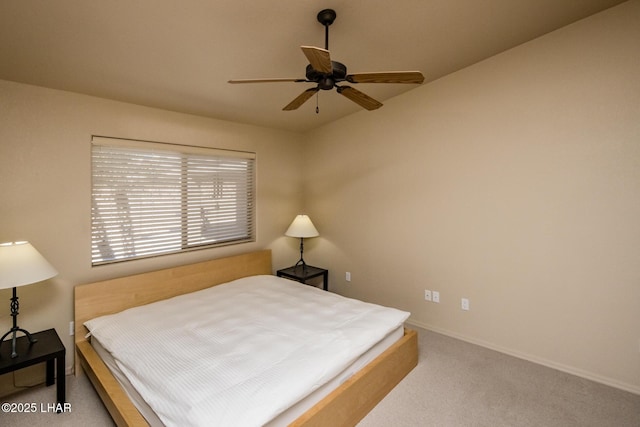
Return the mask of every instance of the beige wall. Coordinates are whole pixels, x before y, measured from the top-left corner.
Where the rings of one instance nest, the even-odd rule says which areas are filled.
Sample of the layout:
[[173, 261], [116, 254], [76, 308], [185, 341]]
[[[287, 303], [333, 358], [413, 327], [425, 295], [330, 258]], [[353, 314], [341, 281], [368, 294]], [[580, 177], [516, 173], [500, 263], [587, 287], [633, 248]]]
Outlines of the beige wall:
[[[0, 81], [0, 241], [29, 240], [60, 273], [57, 277], [41, 283], [19, 288], [20, 307], [19, 326], [34, 331], [55, 327], [67, 349], [67, 368], [72, 366], [73, 348], [68, 325], [73, 318], [73, 287], [79, 284], [268, 247], [273, 248], [274, 267], [281, 268], [295, 259], [297, 244], [282, 235], [301, 205], [300, 135], [296, 134], [214, 120], [4, 81]], [[92, 268], [90, 256], [90, 144], [92, 134], [253, 151], [257, 152], [257, 242], [154, 258]], [[11, 290], [0, 290], [0, 330], [10, 329], [9, 302]]]
[[[0, 241], [29, 239], [61, 273], [54, 280], [20, 288], [20, 326], [35, 331], [55, 326], [68, 349], [67, 366], [72, 366], [72, 340], [68, 333], [74, 285], [266, 247], [274, 249], [274, 269], [296, 261], [298, 241], [281, 235], [302, 206], [309, 213], [322, 236], [305, 242], [305, 258], [309, 263], [329, 267], [332, 291], [409, 310], [413, 323], [640, 393], [640, 129], [640, 64], [637, 42], [640, 38], [640, 2], [636, 0], [595, 16], [391, 100], [379, 111], [359, 113], [305, 135], [301, 135], [163, 111], [0, 80]], [[258, 153], [258, 242], [92, 268], [90, 264], [90, 138], [92, 134], [249, 150]], [[9, 329], [9, 290], [0, 290], [0, 329]], [[423, 301], [424, 288], [441, 292], [440, 305]], [[471, 299], [471, 310], [463, 313], [459, 308], [461, 296]], [[352, 272], [352, 282], [344, 282], [344, 272]]]
[[[305, 141], [305, 205], [321, 235], [308, 243], [308, 262], [331, 267], [331, 288], [340, 293], [409, 310], [415, 324], [640, 393], [640, 44], [640, 2], [634, 1], [589, 18], [386, 102], [382, 110], [358, 113], [311, 133]], [[424, 289], [440, 291], [441, 304], [424, 302]], [[471, 311], [460, 310], [460, 298], [470, 298]], [[350, 284], [344, 280], [346, 270], [353, 274]]]

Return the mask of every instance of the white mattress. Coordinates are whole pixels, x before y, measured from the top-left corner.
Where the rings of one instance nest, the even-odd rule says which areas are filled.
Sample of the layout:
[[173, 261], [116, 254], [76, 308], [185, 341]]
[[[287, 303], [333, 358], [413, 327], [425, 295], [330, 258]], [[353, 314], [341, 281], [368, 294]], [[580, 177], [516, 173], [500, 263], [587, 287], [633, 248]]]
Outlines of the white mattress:
[[140, 409], [151, 423], [160, 423], [169, 426], [208, 425], [232, 425], [237, 426], [286, 425], [360, 368], [356, 361], [373, 347], [367, 357], [359, 362], [364, 365], [402, 335], [402, 325], [410, 313], [349, 299], [273, 276], [254, 276], [204, 290], [92, 320], [84, 323], [110, 356], [121, 375], [132, 387], [131, 395], [139, 394], [152, 413]]

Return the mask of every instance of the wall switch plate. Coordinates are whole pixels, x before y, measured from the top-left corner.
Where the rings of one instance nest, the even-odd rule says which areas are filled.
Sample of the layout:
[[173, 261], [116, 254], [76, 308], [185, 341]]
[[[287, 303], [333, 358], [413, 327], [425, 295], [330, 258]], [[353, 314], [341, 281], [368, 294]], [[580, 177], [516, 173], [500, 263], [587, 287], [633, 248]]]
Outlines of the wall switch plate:
[[72, 336], [73, 336], [75, 332], [74, 327], [74, 321], [71, 321], [69, 324], [69, 335]]
[[461, 309], [467, 311], [471, 308], [470, 307], [469, 299], [465, 298], [462, 298], [461, 301]]
[[432, 294], [430, 290], [424, 290], [424, 297], [425, 301], [432, 301]]
[[439, 291], [432, 291], [432, 301], [436, 303], [439, 303], [440, 301]]
[[350, 272], [346, 272], [345, 275], [345, 280], [348, 282], [352, 281], [351, 280], [351, 274]]

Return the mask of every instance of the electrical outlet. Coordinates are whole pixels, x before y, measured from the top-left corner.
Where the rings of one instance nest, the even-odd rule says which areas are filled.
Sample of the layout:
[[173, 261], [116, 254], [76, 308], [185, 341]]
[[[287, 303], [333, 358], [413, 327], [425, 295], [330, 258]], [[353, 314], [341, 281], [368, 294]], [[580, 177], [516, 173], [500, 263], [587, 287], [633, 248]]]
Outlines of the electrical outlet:
[[434, 303], [438, 303], [440, 302], [440, 298], [439, 291], [432, 291], [432, 300]]
[[470, 310], [470, 306], [469, 299], [465, 298], [462, 298], [461, 301], [461, 309], [466, 311]]
[[74, 321], [71, 321], [69, 324], [69, 335], [72, 336], [73, 336], [75, 332], [74, 327]]
[[345, 279], [347, 282], [351, 282], [351, 274], [350, 272], [346, 272], [345, 275]]
[[432, 294], [430, 290], [424, 290], [424, 299], [427, 301], [432, 301]]

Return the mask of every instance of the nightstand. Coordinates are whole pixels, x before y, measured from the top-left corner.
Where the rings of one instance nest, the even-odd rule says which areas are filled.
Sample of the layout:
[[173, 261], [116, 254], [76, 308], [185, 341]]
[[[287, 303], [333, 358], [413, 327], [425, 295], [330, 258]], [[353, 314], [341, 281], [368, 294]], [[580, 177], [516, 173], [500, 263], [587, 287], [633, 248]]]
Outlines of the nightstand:
[[295, 266], [283, 269], [277, 271], [277, 276], [286, 278], [297, 281], [301, 283], [308, 284], [307, 281], [314, 278], [322, 276], [323, 280], [323, 290], [328, 291], [328, 270], [312, 266], [307, 265], [303, 268], [302, 264]]
[[0, 343], [0, 375], [11, 372], [46, 361], [46, 386], [53, 385], [57, 378], [57, 404], [65, 404], [65, 356], [66, 350], [54, 328], [47, 330], [31, 334], [33, 338], [37, 339], [37, 342], [30, 344], [26, 336], [21, 336], [16, 339], [16, 347], [17, 357], [11, 358], [12, 344], [12, 340], [6, 340]]

